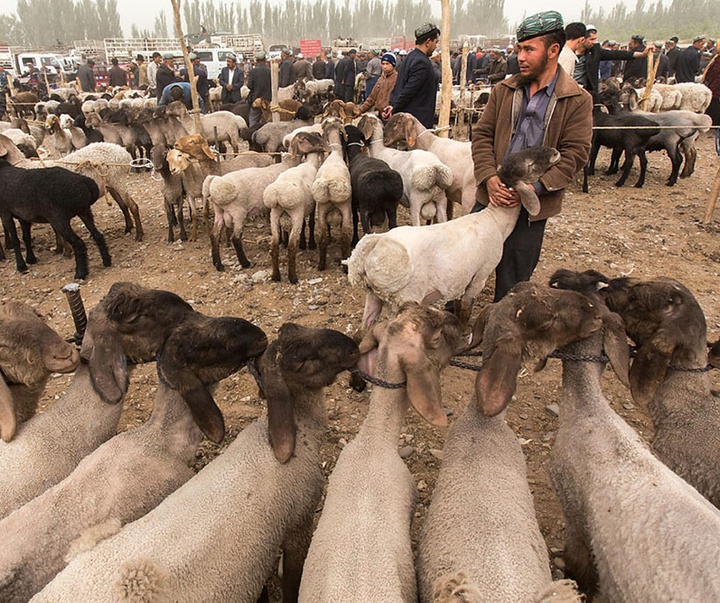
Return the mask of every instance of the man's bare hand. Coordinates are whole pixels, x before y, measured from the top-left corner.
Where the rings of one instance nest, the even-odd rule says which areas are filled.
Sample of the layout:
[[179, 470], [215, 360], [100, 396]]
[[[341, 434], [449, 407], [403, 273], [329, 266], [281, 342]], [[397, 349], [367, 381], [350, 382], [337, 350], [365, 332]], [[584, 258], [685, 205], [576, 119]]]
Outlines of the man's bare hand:
[[486, 181], [486, 185], [490, 203], [492, 205], [502, 207], [514, 207], [520, 204], [520, 198], [518, 192], [504, 185], [498, 176], [492, 176]]
[[389, 105], [382, 111], [381, 117], [386, 121], [389, 120], [392, 115], [393, 107]]

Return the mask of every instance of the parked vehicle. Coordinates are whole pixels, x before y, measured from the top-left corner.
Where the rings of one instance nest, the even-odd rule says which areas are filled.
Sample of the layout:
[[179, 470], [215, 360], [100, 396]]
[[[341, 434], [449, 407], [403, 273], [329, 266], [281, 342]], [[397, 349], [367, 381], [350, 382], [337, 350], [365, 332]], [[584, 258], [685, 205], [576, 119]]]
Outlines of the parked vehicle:
[[227, 55], [231, 53], [235, 55], [239, 64], [242, 64], [243, 59], [243, 55], [230, 48], [196, 48], [193, 51], [200, 59], [207, 69], [209, 79], [214, 79], [219, 77], [221, 69], [226, 66]]

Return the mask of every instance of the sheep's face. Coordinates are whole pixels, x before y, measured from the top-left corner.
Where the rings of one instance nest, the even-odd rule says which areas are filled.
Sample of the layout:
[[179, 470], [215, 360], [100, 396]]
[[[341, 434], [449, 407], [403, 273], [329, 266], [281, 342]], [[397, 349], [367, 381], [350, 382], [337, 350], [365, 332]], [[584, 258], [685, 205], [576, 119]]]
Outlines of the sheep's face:
[[417, 136], [417, 122], [413, 116], [407, 113], [399, 113], [392, 116], [384, 128], [383, 142], [385, 146], [392, 147], [400, 143], [405, 143], [409, 147], [413, 147]]
[[191, 165], [190, 156], [176, 149], [171, 149], [167, 154], [166, 159], [170, 169], [171, 173], [176, 175], [185, 171]]

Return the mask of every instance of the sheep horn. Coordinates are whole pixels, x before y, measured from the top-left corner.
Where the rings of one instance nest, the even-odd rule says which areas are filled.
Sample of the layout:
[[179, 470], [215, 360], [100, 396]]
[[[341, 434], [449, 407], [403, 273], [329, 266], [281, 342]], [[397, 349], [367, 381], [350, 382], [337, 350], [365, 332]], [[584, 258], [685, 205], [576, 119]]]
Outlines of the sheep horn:
[[74, 341], [77, 345], [81, 345], [87, 326], [87, 317], [80, 291], [79, 285], [75, 283], [69, 283], [60, 289], [66, 294], [76, 330], [73, 336]]

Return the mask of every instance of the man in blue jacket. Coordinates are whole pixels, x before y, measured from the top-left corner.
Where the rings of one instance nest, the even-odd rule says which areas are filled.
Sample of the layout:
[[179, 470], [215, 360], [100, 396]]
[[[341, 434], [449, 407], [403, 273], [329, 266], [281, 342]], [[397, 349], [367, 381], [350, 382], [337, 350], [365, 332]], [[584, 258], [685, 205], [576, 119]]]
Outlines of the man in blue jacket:
[[438, 45], [440, 34], [439, 28], [434, 23], [428, 23], [415, 30], [415, 48], [407, 56], [400, 67], [396, 84], [390, 99], [390, 103], [382, 113], [383, 119], [389, 120], [393, 113], [406, 112], [415, 116], [421, 124], [430, 129], [434, 127], [434, 120], [437, 86], [432, 63], [429, 58]]

